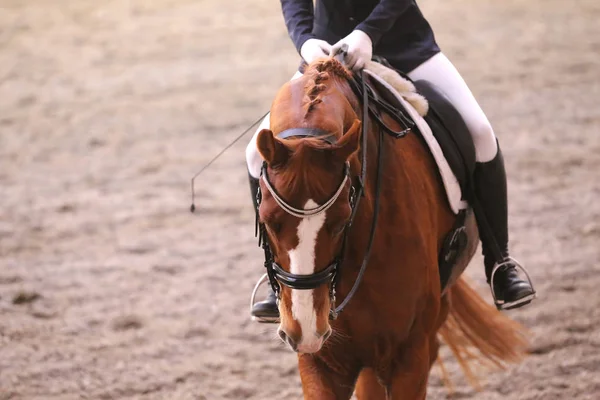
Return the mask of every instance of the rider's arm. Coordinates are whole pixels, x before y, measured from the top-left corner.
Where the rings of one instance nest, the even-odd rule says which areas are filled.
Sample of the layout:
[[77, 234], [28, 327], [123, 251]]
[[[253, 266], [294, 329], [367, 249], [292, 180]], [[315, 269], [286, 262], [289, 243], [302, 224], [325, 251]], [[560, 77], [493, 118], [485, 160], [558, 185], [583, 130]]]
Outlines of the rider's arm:
[[289, 34], [298, 52], [300, 52], [301, 47], [307, 40], [315, 37], [312, 33], [314, 14], [313, 0], [280, 0], [286, 26]]
[[407, 10], [411, 3], [411, 0], [381, 0], [366, 19], [355, 28], [362, 31], [369, 36], [374, 46], [379, 40], [380, 40], [384, 33], [390, 30], [399, 17]]

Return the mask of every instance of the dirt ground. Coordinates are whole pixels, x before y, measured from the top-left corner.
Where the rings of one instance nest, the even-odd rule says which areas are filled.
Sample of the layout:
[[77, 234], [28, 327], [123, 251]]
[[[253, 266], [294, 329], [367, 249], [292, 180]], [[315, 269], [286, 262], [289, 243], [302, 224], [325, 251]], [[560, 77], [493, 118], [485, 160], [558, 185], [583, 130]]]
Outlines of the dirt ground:
[[[189, 214], [189, 180], [196, 170], [267, 110], [277, 88], [292, 75], [299, 59], [286, 35], [278, 1], [190, 0], [116, 1], [0, 0], [0, 399], [300, 399], [302, 395], [294, 355], [276, 340], [275, 327], [255, 324], [248, 319], [249, 293], [262, 270], [260, 250], [256, 248], [244, 157], [245, 138], [227, 153], [197, 182], [199, 213]], [[458, 379], [454, 399], [600, 399], [600, 26], [600, 3], [596, 0], [422, 0], [422, 7], [435, 29], [440, 45], [464, 76], [492, 122], [503, 146], [508, 167], [512, 251], [529, 267], [540, 295], [532, 306], [509, 313], [532, 330], [531, 355], [521, 364], [502, 372], [490, 373], [479, 394]], [[436, 369], [430, 381], [429, 399], [447, 398]], [[468, 271], [487, 297], [479, 257]]]

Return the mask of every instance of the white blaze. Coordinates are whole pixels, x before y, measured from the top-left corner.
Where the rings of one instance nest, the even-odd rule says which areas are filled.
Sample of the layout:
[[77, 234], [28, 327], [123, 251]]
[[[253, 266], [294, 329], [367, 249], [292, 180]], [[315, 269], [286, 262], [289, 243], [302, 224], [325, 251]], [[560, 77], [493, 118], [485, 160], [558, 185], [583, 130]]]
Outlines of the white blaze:
[[[290, 267], [291, 273], [304, 275], [313, 274], [315, 271], [315, 251], [317, 236], [325, 221], [326, 213], [303, 218], [299, 224], [297, 232], [299, 241], [296, 248], [288, 252], [290, 259]], [[313, 290], [296, 290], [292, 289], [292, 316], [299, 324], [302, 331], [303, 341], [316, 334], [316, 314], [314, 308]], [[304, 208], [307, 209], [319, 206], [312, 200], [308, 200]]]

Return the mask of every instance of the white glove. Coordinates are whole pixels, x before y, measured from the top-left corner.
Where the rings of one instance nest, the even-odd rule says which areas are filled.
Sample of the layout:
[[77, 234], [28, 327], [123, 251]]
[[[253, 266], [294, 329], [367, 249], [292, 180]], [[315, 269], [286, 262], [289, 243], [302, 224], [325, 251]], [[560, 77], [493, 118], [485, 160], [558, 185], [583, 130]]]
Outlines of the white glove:
[[303, 59], [309, 64], [315, 60], [319, 58], [323, 58], [328, 57], [331, 51], [331, 45], [325, 41], [312, 38], [314, 39], [309, 39], [301, 46], [300, 53]]
[[354, 30], [350, 34], [333, 45], [331, 49], [332, 54], [335, 54], [345, 43], [348, 47], [347, 53], [344, 60], [347, 67], [354, 71], [358, 71], [364, 68], [366, 62], [371, 60], [373, 49], [372, 42], [369, 36], [364, 32], [360, 30]]

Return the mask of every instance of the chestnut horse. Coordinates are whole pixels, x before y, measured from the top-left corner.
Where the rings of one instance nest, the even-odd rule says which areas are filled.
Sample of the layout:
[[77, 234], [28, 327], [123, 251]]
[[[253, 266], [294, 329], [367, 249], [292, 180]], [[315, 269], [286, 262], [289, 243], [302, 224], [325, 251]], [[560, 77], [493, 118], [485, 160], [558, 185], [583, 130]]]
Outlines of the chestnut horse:
[[[262, 130], [257, 137], [257, 147], [264, 160], [260, 193], [259, 222], [266, 240], [269, 277], [279, 299], [280, 320], [279, 335], [297, 354], [305, 399], [349, 399], [354, 391], [359, 399], [425, 399], [429, 372], [438, 355], [438, 335], [448, 344], [471, 379], [468, 363], [474, 359], [502, 364], [520, 359], [525, 343], [521, 327], [484, 302], [461, 278], [454, 277], [452, 286], [442, 293], [438, 268], [438, 254], [447, 233], [452, 229], [456, 217], [449, 208], [435, 162], [420, 138], [410, 130], [401, 139], [382, 133], [380, 123], [373, 120], [350, 85], [353, 76], [335, 59], [318, 60], [307, 67], [303, 76], [285, 84], [277, 94], [271, 109], [270, 128]], [[478, 240], [472, 215], [468, 218], [470, 245], [456, 269], [460, 274], [474, 253]], [[342, 313], [334, 319], [335, 299], [345, 300], [357, 280], [360, 284]], [[383, 114], [384, 124], [402, 130], [397, 121]], [[359, 180], [363, 166], [366, 170], [363, 196], [355, 194], [362, 189]], [[378, 219], [370, 245], [374, 217]], [[366, 137], [362, 134], [362, 124], [367, 124]], [[378, 154], [385, 149], [382, 159]]]

